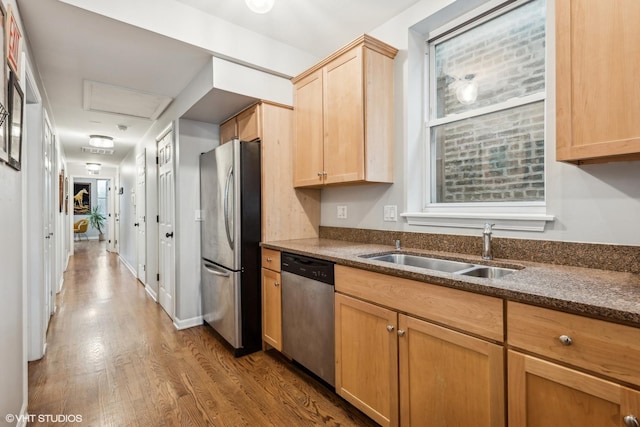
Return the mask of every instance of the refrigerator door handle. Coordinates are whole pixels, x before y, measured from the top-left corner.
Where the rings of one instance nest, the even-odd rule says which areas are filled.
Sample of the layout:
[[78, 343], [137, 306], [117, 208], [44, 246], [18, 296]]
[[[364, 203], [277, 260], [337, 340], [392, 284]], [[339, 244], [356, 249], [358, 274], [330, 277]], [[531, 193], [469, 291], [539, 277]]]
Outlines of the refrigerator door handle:
[[205, 263], [204, 268], [209, 272], [215, 275], [225, 277], [229, 277], [230, 273], [223, 270], [216, 266], [211, 264]]
[[233, 167], [231, 167], [227, 175], [226, 183], [225, 187], [224, 210], [224, 216], [226, 236], [230, 246], [233, 247], [233, 240], [232, 233], [229, 226], [229, 189], [231, 184], [231, 180], [233, 176]]

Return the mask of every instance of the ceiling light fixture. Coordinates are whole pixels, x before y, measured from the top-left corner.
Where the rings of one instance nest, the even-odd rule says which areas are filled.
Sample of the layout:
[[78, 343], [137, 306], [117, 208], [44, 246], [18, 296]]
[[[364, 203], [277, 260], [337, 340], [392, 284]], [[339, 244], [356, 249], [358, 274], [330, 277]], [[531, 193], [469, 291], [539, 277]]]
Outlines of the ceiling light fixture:
[[250, 10], [255, 13], [262, 14], [268, 13], [274, 6], [275, 0], [245, 0], [246, 4]]
[[90, 135], [89, 140], [89, 144], [94, 147], [103, 148], [113, 148], [114, 146], [114, 142], [112, 137], [101, 135]]
[[94, 175], [98, 175], [101, 169], [101, 164], [99, 163], [86, 163], [86, 168], [88, 173]]

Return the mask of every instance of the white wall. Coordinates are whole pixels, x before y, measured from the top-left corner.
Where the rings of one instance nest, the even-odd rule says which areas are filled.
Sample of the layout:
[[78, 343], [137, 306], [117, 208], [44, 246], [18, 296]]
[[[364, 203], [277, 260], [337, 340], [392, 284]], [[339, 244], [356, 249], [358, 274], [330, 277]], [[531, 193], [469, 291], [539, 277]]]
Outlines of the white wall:
[[[387, 230], [399, 230], [430, 233], [480, 235], [480, 223], [477, 229], [442, 227], [410, 226], [401, 218], [396, 222], [383, 222], [383, 205], [398, 205], [399, 212], [414, 211], [420, 208], [422, 175], [418, 166], [423, 157], [422, 112], [422, 36], [408, 28], [453, 2], [450, 0], [423, 0], [370, 33], [372, 35], [400, 49], [395, 61], [395, 184], [323, 189], [322, 195], [321, 225], [329, 226]], [[548, 62], [548, 100], [546, 181], [547, 185], [547, 213], [556, 217], [554, 222], [548, 223], [545, 232], [497, 231], [495, 236], [504, 237], [633, 245], [640, 245], [640, 162], [625, 162], [577, 167], [555, 161], [555, 143], [554, 54], [553, 29], [550, 25], [548, 32], [549, 57]], [[336, 219], [337, 205], [347, 205], [348, 219]], [[551, 15], [553, 11], [553, 0], [546, 4]]]
[[22, 191], [24, 171], [19, 172], [0, 162], [0, 225], [0, 243], [0, 270], [2, 277], [0, 288], [0, 313], [2, 317], [0, 323], [0, 365], [1, 369], [0, 382], [0, 425], [6, 425], [5, 414], [20, 414], [23, 408], [25, 389], [23, 378], [26, 367], [26, 357], [23, 338], [24, 319], [23, 312], [23, 244], [23, 203]]
[[[134, 269], [137, 264], [136, 241], [137, 230], [134, 225], [136, 221], [136, 216], [135, 207], [132, 203], [132, 197], [136, 191], [136, 166], [135, 152], [131, 151], [123, 161], [120, 167], [120, 185], [123, 189], [123, 195], [118, 195], [120, 208], [119, 215], [119, 255], [129, 267]], [[157, 282], [154, 280], [149, 283], [154, 284], [157, 292]], [[147, 224], [154, 223], [148, 221]]]
[[176, 289], [175, 322], [177, 326], [201, 323], [200, 260], [200, 228], [201, 222], [195, 220], [195, 211], [200, 209], [200, 199], [199, 162], [200, 154], [209, 151], [219, 145], [219, 126], [190, 120], [180, 119], [176, 127], [176, 222], [175, 227], [176, 257]]

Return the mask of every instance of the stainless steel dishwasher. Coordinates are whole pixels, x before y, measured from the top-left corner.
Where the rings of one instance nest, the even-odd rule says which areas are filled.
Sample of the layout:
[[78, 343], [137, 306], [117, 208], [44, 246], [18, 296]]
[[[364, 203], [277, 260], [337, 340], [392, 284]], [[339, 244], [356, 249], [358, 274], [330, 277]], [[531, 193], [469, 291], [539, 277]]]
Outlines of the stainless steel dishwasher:
[[281, 257], [283, 351], [287, 355], [332, 386], [335, 386], [334, 297], [334, 263], [284, 252]]

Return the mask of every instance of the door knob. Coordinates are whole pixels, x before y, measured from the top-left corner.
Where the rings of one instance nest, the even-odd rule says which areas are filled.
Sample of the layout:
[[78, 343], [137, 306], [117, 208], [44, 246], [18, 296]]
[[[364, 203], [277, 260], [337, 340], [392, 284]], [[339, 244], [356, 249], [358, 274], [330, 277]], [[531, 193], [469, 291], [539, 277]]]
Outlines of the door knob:
[[391, 332], [395, 329], [393, 325], [387, 325], [386, 328], [389, 332]]
[[401, 337], [405, 335], [405, 331], [400, 329], [397, 332], [398, 336], [400, 336]]
[[626, 426], [629, 427], [640, 427], [640, 424], [637, 417], [633, 415], [626, 415], [623, 420]]
[[173, 238], [174, 233], [172, 232], [168, 232], [164, 235], [168, 238], [171, 238], [169, 237]]

